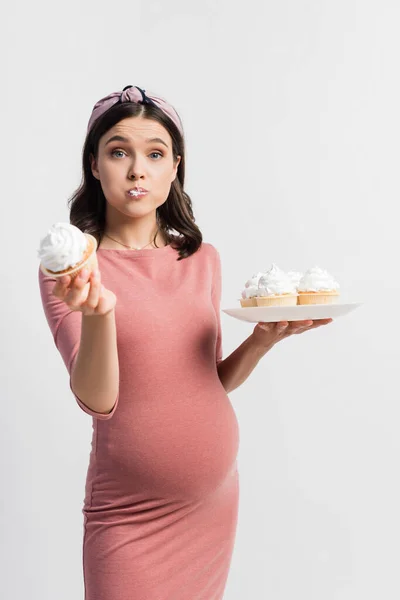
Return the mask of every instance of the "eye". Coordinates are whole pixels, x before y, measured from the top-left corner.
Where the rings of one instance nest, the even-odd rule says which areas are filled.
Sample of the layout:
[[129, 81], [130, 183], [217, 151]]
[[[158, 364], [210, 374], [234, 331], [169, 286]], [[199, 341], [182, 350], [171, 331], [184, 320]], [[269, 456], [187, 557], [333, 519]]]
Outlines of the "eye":
[[117, 152], [121, 152], [121, 153], [124, 151], [120, 150], [114, 150], [112, 151], [111, 151], [110, 155], [112, 156]]
[[[121, 150], [117, 149], [110, 151], [110, 155], [113, 156], [118, 152], [123, 154], [125, 153]], [[159, 156], [162, 158], [164, 156], [162, 152], [155, 151], [150, 154], [150, 156], [158, 155]]]

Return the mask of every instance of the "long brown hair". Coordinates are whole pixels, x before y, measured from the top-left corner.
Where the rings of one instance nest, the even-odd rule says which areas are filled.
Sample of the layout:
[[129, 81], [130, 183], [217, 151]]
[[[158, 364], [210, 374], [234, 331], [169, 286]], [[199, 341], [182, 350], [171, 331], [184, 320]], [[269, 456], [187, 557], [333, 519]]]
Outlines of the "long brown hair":
[[[159, 122], [170, 134], [172, 141], [172, 149], [174, 161], [181, 155], [181, 160], [178, 166], [177, 175], [171, 186], [170, 192], [166, 201], [156, 209], [158, 228], [163, 232], [168, 244], [173, 245], [179, 252], [179, 260], [187, 257], [196, 252], [202, 243], [202, 233], [196, 224], [192, 208], [192, 201], [184, 189], [185, 165], [185, 144], [183, 136], [173, 122], [159, 107], [148, 104], [141, 104], [126, 102], [114, 105], [97, 120], [87, 135], [84, 144], [82, 154], [82, 179], [79, 187], [68, 200], [68, 206], [70, 210], [70, 222], [84, 232], [92, 234], [100, 244], [105, 231], [106, 201], [100, 182], [92, 173], [90, 159], [91, 154], [97, 159], [100, 138], [119, 121], [125, 118], [139, 116]], [[178, 234], [173, 233], [174, 229]]]

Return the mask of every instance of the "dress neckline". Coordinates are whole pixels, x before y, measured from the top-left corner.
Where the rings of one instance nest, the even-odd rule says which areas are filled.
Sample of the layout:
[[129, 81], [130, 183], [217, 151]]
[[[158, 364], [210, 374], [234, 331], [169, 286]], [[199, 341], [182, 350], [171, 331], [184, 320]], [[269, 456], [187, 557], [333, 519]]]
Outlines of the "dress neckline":
[[177, 251], [169, 244], [162, 247], [138, 250], [128, 249], [120, 249], [98, 248], [96, 253], [109, 253], [114, 254], [120, 256], [126, 256], [135, 258], [142, 257], [150, 257], [163, 256], [166, 254]]

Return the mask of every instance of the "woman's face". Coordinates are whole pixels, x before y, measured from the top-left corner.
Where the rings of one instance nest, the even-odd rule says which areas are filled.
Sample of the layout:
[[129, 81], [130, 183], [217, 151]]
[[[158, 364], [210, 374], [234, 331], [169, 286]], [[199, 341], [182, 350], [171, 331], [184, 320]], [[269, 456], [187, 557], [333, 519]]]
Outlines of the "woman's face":
[[[168, 132], [161, 124], [156, 121], [139, 117], [129, 117], [119, 122], [104, 134], [99, 143], [97, 162], [91, 154], [91, 166], [93, 175], [99, 180], [106, 199], [110, 206], [127, 216], [142, 216], [154, 211], [167, 200], [172, 182], [176, 178], [177, 170], [181, 157], [174, 163], [172, 151], [172, 140]], [[148, 190], [147, 194], [141, 198], [130, 197], [127, 192], [137, 186]], [[115, 136], [119, 136], [126, 139], [110, 141]]]

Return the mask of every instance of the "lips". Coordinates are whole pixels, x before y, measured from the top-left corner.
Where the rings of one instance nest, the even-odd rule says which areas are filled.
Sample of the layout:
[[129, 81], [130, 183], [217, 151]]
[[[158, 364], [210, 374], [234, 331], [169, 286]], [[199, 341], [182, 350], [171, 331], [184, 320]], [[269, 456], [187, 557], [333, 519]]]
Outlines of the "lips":
[[139, 187], [137, 188], [133, 188], [129, 190], [128, 189], [128, 193], [134, 194], [137, 193], [147, 193], [148, 191], [149, 190]]
[[143, 188], [135, 189], [137, 188], [130, 190], [127, 193], [127, 194], [130, 198], [139, 199], [147, 195], [148, 191]]

